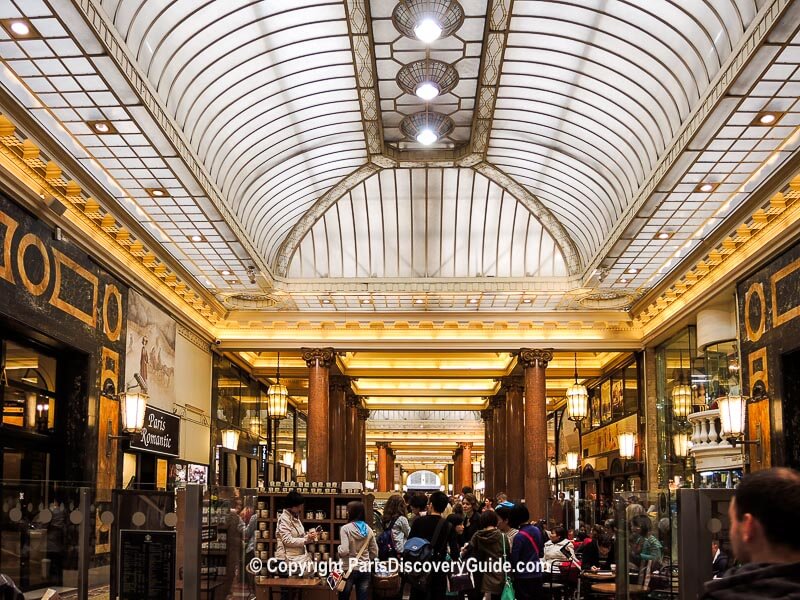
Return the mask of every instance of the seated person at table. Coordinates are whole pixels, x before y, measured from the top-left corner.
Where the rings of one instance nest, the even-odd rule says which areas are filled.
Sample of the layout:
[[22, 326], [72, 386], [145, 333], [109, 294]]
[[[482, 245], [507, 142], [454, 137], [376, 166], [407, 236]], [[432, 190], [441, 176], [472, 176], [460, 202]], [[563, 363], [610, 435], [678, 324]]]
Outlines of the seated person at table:
[[651, 570], [657, 570], [660, 566], [662, 558], [662, 546], [658, 539], [652, 533], [652, 527], [650, 518], [645, 515], [639, 515], [634, 518], [632, 526], [633, 536], [635, 540], [632, 550], [634, 562], [641, 567], [645, 566], [649, 561], [653, 561]]
[[581, 564], [584, 570], [598, 571], [599, 570], [608, 571], [611, 569], [610, 565], [615, 563], [612, 538], [606, 534], [602, 534], [584, 547]]
[[712, 576], [715, 578], [721, 577], [728, 567], [728, 557], [721, 549], [720, 541], [717, 539], [713, 539], [711, 544], [712, 560]]
[[550, 540], [545, 543], [544, 550], [544, 562], [549, 567], [551, 563], [569, 561], [575, 558], [575, 552], [572, 542], [567, 537], [567, 531], [565, 527], [561, 526], [556, 526], [550, 534]]

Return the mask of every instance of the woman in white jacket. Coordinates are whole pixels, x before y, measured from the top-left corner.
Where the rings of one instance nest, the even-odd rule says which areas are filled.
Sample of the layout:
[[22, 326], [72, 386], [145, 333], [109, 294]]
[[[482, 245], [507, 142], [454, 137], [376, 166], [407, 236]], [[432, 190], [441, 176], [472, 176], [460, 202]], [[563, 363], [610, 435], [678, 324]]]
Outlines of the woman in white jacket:
[[[276, 547], [275, 558], [290, 563], [310, 563], [310, 558], [305, 544], [314, 543], [318, 537], [316, 531], [306, 532], [300, 520], [303, 511], [304, 499], [299, 493], [292, 491], [287, 494], [284, 510], [279, 515], [276, 527]], [[294, 572], [299, 575], [299, 570]]]
[[543, 559], [547, 570], [550, 570], [552, 563], [570, 561], [575, 559], [575, 552], [573, 544], [567, 537], [567, 532], [565, 527], [561, 526], [556, 526], [550, 534], [550, 540], [545, 543], [544, 548], [544, 555]]
[[[339, 593], [339, 600], [348, 600], [351, 594], [351, 590], [355, 586], [357, 600], [368, 600], [371, 572], [369, 562], [377, 558], [378, 554], [378, 549], [373, 530], [365, 522], [366, 518], [364, 504], [359, 501], [353, 501], [347, 504], [348, 523], [340, 529], [341, 543], [338, 548], [338, 555], [343, 564], [345, 573], [350, 572], [344, 591]], [[354, 560], [358, 557], [358, 561]]]

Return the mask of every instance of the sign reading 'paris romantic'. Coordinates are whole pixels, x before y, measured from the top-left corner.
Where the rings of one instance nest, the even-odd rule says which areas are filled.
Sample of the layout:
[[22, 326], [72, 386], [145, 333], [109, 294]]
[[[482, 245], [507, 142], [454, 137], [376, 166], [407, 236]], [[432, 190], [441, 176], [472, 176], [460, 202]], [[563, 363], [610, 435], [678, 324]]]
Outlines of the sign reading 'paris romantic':
[[148, 406], [145, 413], [144, 427], [140, 433], [133, 437], [131, 444], [131, 448], [178, 457], [180, 453], [179, 440], [180, 418], [167, 412]]

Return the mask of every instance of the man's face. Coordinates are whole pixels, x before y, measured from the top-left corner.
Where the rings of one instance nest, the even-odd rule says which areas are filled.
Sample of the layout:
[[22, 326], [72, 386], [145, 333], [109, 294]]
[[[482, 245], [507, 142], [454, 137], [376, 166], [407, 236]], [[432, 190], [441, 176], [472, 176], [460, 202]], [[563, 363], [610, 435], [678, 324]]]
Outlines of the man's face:
[[736, 513], [735, 498], [733, 498], [729, 506], [729, 516], [731, 524], [730, 535], [731, 546], [733, 553], [737, 560], [743, 563], [750, 562], [750, 558], [748, 550], [747, 527], [743, 520], [739, 520]]
[[609, 547], [605, 547], [601, 545], [602, 546], [598, 546], [599, 556], [603, 558], [609, 557], [608, 556], [610, 552], [610, 545]]
[[300, 506], [291, 507], [288, 509], [291, 514], [296, 518], [300, 518], [303, 512], [304, 505], [298, 505]]
[[718, 549], [718, 547], [717, 543], [713, 542], [712, 542], [711, 546], [711, 550], [712, 558], [715, 556]]

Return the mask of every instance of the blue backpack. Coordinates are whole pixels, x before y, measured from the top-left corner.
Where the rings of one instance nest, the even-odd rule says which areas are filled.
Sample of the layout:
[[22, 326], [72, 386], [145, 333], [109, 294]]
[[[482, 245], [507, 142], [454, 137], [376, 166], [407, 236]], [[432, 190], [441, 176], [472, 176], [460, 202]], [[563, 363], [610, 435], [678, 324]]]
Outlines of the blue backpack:
[[392, 557], [397, 557], [397, 551], [393, 539], [392, 530], [397, 520], [396, 516], [377, 538], [378, 554], [378, 560], [385, 561]]

